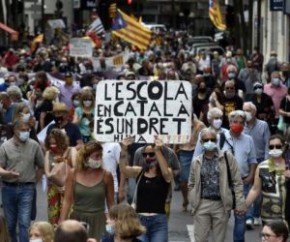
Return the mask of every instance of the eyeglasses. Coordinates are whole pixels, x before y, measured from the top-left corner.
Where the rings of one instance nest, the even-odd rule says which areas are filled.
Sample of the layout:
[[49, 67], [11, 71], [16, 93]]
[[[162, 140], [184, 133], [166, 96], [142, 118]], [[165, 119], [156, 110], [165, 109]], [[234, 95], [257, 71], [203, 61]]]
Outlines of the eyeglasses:
[[266, 233], [260, 233], [260, 238], [262, 238], [266, 240], [267, 240], [271, 237], [276, 237], [278, 236]]
[[278, 144], [276, 145], [269, 145], [269, 149], [272, 150], [276, 148], [277, 149], [281, 149], [282, 147], [283, 146]]
[[143, 152], [142, 154], [145, 159], [148, 155], [150, 158], [152, 158], [156, 155], [155, 154], [154, 152]]
[[209, 142], [207, 141], [216, 142], [216, 139], [215, 138], [211, 138], [209, 139], [203, 139], [203, 142]]

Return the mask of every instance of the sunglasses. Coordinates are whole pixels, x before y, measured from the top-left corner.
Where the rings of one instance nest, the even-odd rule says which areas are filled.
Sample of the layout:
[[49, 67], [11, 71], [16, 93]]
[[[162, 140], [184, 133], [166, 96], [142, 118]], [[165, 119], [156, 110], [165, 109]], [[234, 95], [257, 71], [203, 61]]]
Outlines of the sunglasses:
[[280, 145], [269, 145], [269, 149], [272, 150], [276, 148], [276, 149], [280, 149], [284, 146]]
[[144, 152], [142, 154], [145, 159], [148, 155], [151, 159], [152, 158], [155, 156], [155, 152], [146, 152], [148, 153]]
[[216, 142], [216, 139], [214, 138], [210, 138], [212, 139], [203, 139], [203, 142], [209, 142], [207, 141]]

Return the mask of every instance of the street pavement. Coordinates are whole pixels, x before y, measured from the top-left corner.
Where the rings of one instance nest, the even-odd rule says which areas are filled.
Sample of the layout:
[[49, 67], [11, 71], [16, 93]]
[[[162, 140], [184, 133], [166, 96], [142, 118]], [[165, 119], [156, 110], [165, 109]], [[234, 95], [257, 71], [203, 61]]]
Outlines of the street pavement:
[[[173, 197], [171, 205], [171, 212], [169, 222], [169, 242], [194, 242], [193, 233], [193, 219], [189, 212], [182, 212], [182, 201], [181, 192], [173, 191]], [[46, 193], [42, 189], [40, 182], [37, 187], [37, 216], [36, 221], [40, 221], [47, 220], [47, 206]], [[259, 237], [259, 233], [262, 227], [256, 227], [254, 230], [246, 232], [246, 241], [251, 242], [256, 242], [260, 241]], [[229, 224], [227, 234], [225, 242], [229, 242], [232, 241], [233, 221], [233, 217], [232, 215]], [[211, 239], [210, 241], [215, 242]]]

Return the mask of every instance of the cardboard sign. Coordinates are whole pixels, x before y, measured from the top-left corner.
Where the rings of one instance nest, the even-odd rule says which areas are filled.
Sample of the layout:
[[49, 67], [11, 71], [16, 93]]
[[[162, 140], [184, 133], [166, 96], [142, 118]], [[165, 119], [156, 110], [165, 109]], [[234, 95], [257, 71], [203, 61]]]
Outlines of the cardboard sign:
[[135, 136], [135, 142], [140, 143], [153, 143], [156, 135], [163, 140], [164, 143], [175, 143], [179, 144], [189, 142], [191, 131], [192, 109], [192, 88], [190, 83], [186, 81], [142, 81], [138, 80], [134, 81], [105, 80], [98, 83], [96, 98], [95, 118], [94, 133], [97, 140], [103, 142], [119, 142], [128, 136]]
[[85, 57], [89, 58], [92, 57], [93, 53], [93, 47], [92, 42], [90, 39], [78, 38], [72, 38], [70, 41], [70, 56], [79, 57]]

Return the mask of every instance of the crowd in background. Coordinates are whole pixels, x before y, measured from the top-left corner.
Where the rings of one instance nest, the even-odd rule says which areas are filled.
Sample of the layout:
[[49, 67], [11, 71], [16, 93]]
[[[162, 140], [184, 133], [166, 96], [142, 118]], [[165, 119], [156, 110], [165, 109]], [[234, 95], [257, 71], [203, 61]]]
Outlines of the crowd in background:
[[[183, 201], [179, 202], [182, 211], [190, 211], [195, 218], [195, 241], [204, 241], [210, 232], [201, 229], [209, 223], [213, 223], [213, 232], [219, 234], [216, 241], [224, 241], [228, 220], [226, 215], [232, 210], [233, 200], [236, 205], [235, 216], [234, 241], [244, 241], [245, 230], [259, 224], [278, 221], [290, 222], [285, 204], [288, 200], [289, 158], [288, 145], [290, 137], [290, 64], [281, 60], [273, 50], [267, 61], [256, 47], [250, 56], [244, 55], [242, 50], [228, 46], [223, 57], [217, 52], [202, 51], [195, 56], [189, 51], [186, 34], [179, 32], [163, 33], [161, 40], [153, 41], [148, 51], [139, 51], [114, 38], [94, 51], [94, 59], [69, 57], [69, 44], [39, 45], [35, 51], [25, 48], [9, 49], [0, 55], [0, 114], [0, 174], [3, 178], [2, 193], [4, 213], [12, 241], [16, 242], [16, 227], [18, 222], [20, 241], [29, 241], [27, 232], [31, 221], [36, 219], [36, 193], [35, 184], [44, 172], [47, 181], [48, 217], [50, 224], [55, 226], [69, 218], [85, 222], [88, 227], [88, 236], [99, 241], [110, 241], [103, 237], [105, 232], [115, 235], [119, 232], [117, 239], [139, 239], [143, 242], [168, 242], [168, 223], [173, 179], [175, 184], [174, 190], [181, 190]], [[94, 134], [95, 100], [99, 81], [105, 79], [170, 81], [183, 80], [191, 82], [193, 111], [191, 138], [187, 144], [170, 146], [162, 143], [157, 137], [154, 144], [138, 144], [127, 138], [120, 143], [98, 143]], [[125, 201], [136, 203], [136, 209], [142, 225], [137, 226], [138, 233], [122, 235], [119, 225], [108, 226], [106, 215], [113, 205]], [[109, 65], [105, 59], [125, 52], [130, 54], [127, 62], [120, 66]], [[129, 177], [135, 177], [135, 185], [126, 190], [126, 183], [130, 183]], [[284, 123], [283, 129], [277, 126], [282, 116]], [[231, 199], [231, 183], [236, 196]], [[117, 215], [109, 213], [109, 217], [116, 221]], [[279, 136], [270, 136], [279, 133], [284, 135], [285, 139]], [[205, 220], [205, 215], [210, 215], [211, 221]], [[64, 179], [59, 179], [60, 172]], [[215, 208], [215, 215], [210, 208]], [[262, 198], [258, 197], [262, 190]]]

